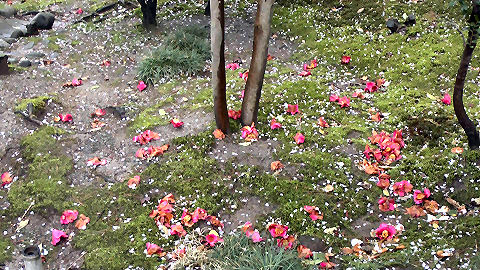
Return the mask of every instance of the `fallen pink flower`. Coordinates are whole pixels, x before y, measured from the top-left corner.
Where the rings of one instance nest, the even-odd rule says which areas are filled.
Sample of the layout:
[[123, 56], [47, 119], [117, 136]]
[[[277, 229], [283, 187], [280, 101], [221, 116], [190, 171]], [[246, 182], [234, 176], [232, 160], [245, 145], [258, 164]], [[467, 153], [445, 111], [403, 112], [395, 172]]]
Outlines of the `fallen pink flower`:
[[270, 126], [272, 130], [278, 129], [282, 127], [282, 126], [278, 121], [277, 123], [275, 118], [272, 118], [271, 123], [270, 121]]
[[402, 197], [406, 195], [408, 193], [412, 191], [413, 187], [408, 181], [404, 180], [403, 181], [397, 182], [393, 184], [393, 189], [395, 194]]
[[60, 121], [65, 122], [72, 122], [73, 120], [73, 118], [71, 114], [64, 114], [66, 115], [59, 114], [58, 116]]
[[271, 236], [275, 238], [278, 237], [286, 237], [286, 234], [288, 230], [288, 226], [283, 225], [274, 223], [273, 223], [268, 226], [268, 230], [271, 234]]
[[171, 118], [170, 123], [174, 126], [172, 127], [178, 128], [182, 127], [184, 123], [178, 119], [176, 118], [172, 119]]
[[52, 239], [51, 244], [55, 246], [61, 239], [62, 238], [68, 238], [68, 235], [64, 232], [60, 230], [53, 229], [52, 232]]
[[375, 232], [377, 237], [382, 240], [388, 239], [392, 239], [396, 233], [397, 232], [394, 226], [387, 224], [383, 223], [382, 222], [378, 228], [377, 228]]
[[76, 11], [76, 14], [82, 14], [83, 12], [82, 8], [78, 8]]
[[367, 82], [366, 85], [365, 92], [373, 93], [373, 92], [377, 91], [378, 88], [375, 82]]
[[79, 86], [83, 84], [82, 80], [80, 79], [74, 78], [72, 81], [72, 86]]
[[350, 105], [350, 99], [347, 97], [345, 96], [341, 98], [338, 101], [338, 102], [341, 107], [342, 108], [351, 106]]
[[332, 94], [329, 98], [329, 101], [332, 102], [337, 102], [339, 100], [339, 96], [335, 95], [336, 94]]
[[147, 86], [144, 81], [139, 81], [137, 87], [138, 90], [141, 91], [142, 91], [147, 88]]
[[258, 231], [257, 232], [256, 230], [252, 233], [251, 238], [254, 243], [257, 243], [263, 241], [263, 239], [260, 235]]
[[299, 76], [304, 77], [306, 77], [311, 75], [313, 74], [309, 71], [305, 71], [305, 70], [301, 72], [300, 71]]
[[87, 162], [87, 166], [96, 166], [94, 167], [98, 166], [102, 165], [102, 166], [107, 164], [107, 160], [103, 159], [105, 160], [101, 160], [97, 157], [96, 157], [89, 159]]
[[351, 57], [349, 56], [342, 56], [341, 61], [342, 64], [349, 64], [351, 60]]
[[65, 210], [62, 215], [60, 219], [61, 224], [68, 224], [76, 220], [78, 216], [78, 211], [76, 210]]
[[160, 256], [162, 256], [166, 255], [163, 250], [162, 248], [157, 245], [153, 243], [147, 242], [146, 245], [146, 251], [147, 255], [151, 255], [156, 254]]
[[206, 240], [208, 244], [212, 247], [216, 245], [215, 244], [219, 242], [223, 242], [223, 239], [219, 238], [215, 233], [211, 233], [207, 235], [206, 236]]
[[290, 115], [294, 115], [298, 113], [299, 113], [298, 106], [298, 104], [287, 104], [287, 108], [286, 112], [292, 114]]
[[449, 92], [445, 92], [444, 96], [441, 100], [444, 104], [449, 105], [451, 104], [451, 96], [447, 93]]
[[236, 111], [234, 110], [228, 110], [228, 114], [229, 118], [233, 119], [234, 120], [240, 119], [241, 115], [241, 110]]
[[415, 204], [419, 204], [423, 203], [426, 199], [430, 197], [431, 193], [429, 189], [427, 188], [426, 187], [422, 193], [420, 190], [416, 190], [415, 189], [413, 198], [415, 203]]
[[384, 212], [386, 212], [395, 210], [395, 205], [394, 200], [393, 198], [389, 198], [383, 197], [378, 200], [379, 209]]
[[305, 137], [302, 133], [297, 133], [294, 137], [294, 139], [297, 144], [301, 144], [304, 143]]
[[13, 181], [11, 174], [8, 172], [4, 172], [1, 176], [1, 178], [0, 176], [2, 182], [1, 185], [2, 187], [9, 184]]
[[231, 63], [227, 65], [226, 68], [227, 69], [229, 69], [233, 71], [239, 68], [240, 67], [238, 63]]
[[128, 180], [127, 185], [128, 187], [132, 189], [137, 189], [135, 188], [139, 185], [140, 181], [140, 176], [137, 175], [132, 178]]

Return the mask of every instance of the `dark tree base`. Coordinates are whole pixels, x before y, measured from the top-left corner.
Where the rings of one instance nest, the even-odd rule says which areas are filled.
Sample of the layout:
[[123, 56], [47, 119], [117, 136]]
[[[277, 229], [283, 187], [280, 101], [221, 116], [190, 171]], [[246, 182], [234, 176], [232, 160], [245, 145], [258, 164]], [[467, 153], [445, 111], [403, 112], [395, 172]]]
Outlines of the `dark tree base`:
[[8, 57], [9, 56], [4, 55], [2, 56], [0, 56], [0, 75], [8, 75], [9, 73], [9, 69], [7, 61]]
[[209, 18], [211, 14], [210, 11], [210, 1], [208, 1], [206, 6], [205, 8], [204, 15], [209, 16]]
[[468, 141], [469, 148], [473, 150], [478, 149], [479, 149], [480, 145], [480, 136], [478, 132], [478, 131], [474, 130], [476, 131], [466, 133]]
[[138, 0], [141, 6], [142, 15], [143, 15], [142, 19], [142, 23], [144, 27], [148, 29], [157, 26], [156, 15], [156, 11], [157, 1], [155, 0], [151, 1], [149, 0], [145, 1], [143, 0]]

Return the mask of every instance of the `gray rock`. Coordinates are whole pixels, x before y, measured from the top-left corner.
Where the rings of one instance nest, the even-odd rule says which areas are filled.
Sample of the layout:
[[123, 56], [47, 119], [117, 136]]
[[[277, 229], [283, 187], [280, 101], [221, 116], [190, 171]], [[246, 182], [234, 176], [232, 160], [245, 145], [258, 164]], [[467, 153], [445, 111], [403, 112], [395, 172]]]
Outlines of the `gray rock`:
[[27, 33], [34, 32], [37, 30], [48, 30], [52, 28], [55, 18], [53, 14], [48, 12], [39, 12], [30, 22], [28, 26], [27, 24]]
[[16, 58], [8, 58], [8, 63], [11, 64], [16, 64], [20, 61]]
[[23, 49], [28, 50], [33, 48], [34, 46], [34, 42], [32, 41], [28, 43], [23, 47]]
[[24, 36], [25, 36], [25, 34], [22, 30], [18, 29], [14, 29], [10, 36], [10, 38], [16, 39]]
[[5, 49], [10, 47], [10, 44], [5, 41], [2, 39], [0, 39], [0, 49]]
[[2, 16], [8, 18], [12, 17], [17, 14], [17, 10], [15, 8], [7, 6], [8, 7], [6, 7], [2, 9], [0, 9], [0, 16]]
[[23, 59], [17, 64], [21, 67], [28, 67], [32, 65], [31, 61], [27, 59]]
[[45, 56], [45, 54], [40, 52], [31, 52], [27, 54], [26, 57], [30, 59], [41, 58]]
[[399, 30], [400, 25], [399, 21], [396, 19], [391, 19], [393, 18], [389, 19], [386, 23], [387, 28], [391, 31], [392, 34], [397, 32], [398, 28]]
[[416, 18], [414, 14], [410, 14], [410, 16], [409, 14], [405, 22], [403, 23], [407, 26], [411, 26], [415, 24], [416, 22]]
[[10, 44], [12, 44], [16, 42], [16, 39], [12, 38], [3, 38], [4, 41]]

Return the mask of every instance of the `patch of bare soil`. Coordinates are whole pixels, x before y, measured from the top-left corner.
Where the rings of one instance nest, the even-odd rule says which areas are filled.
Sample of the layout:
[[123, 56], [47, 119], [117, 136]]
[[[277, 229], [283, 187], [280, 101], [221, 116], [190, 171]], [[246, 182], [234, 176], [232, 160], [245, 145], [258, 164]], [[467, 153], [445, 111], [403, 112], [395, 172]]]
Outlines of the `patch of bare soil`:
[[240, 226], [244, 225], [247, 222], [251, 222], [254, 226], [260, 216], [268, 214], [275, 210], [276, 207], [267, 203], [266, 203], [257, 197], [246, 197], [240, 201], [244, 204], [231, 215], [222, 216], [222, 220], [226, 220], [224, 229], [226, 233], [236, 230]]

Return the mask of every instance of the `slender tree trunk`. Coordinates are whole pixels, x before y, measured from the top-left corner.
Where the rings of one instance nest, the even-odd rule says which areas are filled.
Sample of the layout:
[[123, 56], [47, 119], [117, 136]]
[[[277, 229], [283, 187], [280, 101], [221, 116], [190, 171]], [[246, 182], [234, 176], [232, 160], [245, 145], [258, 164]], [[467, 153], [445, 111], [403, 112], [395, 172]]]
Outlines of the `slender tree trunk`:
[[142, 19], [142, 23], [145, 28], [149, 29], [157, 25], [156, 16], [157, 0], [138, 0], [141, 6], [142, 15], [143, 15]]
[[225, 62], [224, 50], [225, 46], [224, 39], [224, 0], [210, 0], [211, 22], [211, 39], [212, 61], [212, 79], [214, 103], [214, 109], [216, 124], [217, 128], [221, 130], [226, 134], [230, 132], [229, 127], [229, 122], [226, 99], [226, 85]]
[[205, 8], [204, 15], [209, 16], [210, 16], [211, 12], [210, 11], [210, 1], [207, 1], [207, 4]]
[[255, 20], [254, 33], [253, 49], [251, 62], [247, 81], [242, 106], [241, 121], [243, 125], [250, 125], [257, 121], [259, 104], [266, 66], [268, 53], [268, 46], [270, 35], [270, 30], [274, 0], [257, 0], [257, 12]]
[[472, 13], [468, 21], [469, 25], [469, 31], [466, 45], [464, 49], [459, 68], [457, 74], [454, 88], [453, 101], [455, 113], [460, 124], [467, 135], [469, 147], [472, 149], [478, 149], [480, 145], [480, 137], [475, 125], [469, 118], [465, 110], [463, 102], [463, 92], [467, 73], [472, 56], [479, 36], [478, 31], [480, 19], [480, 4], [474, 0], [473, 5]]

